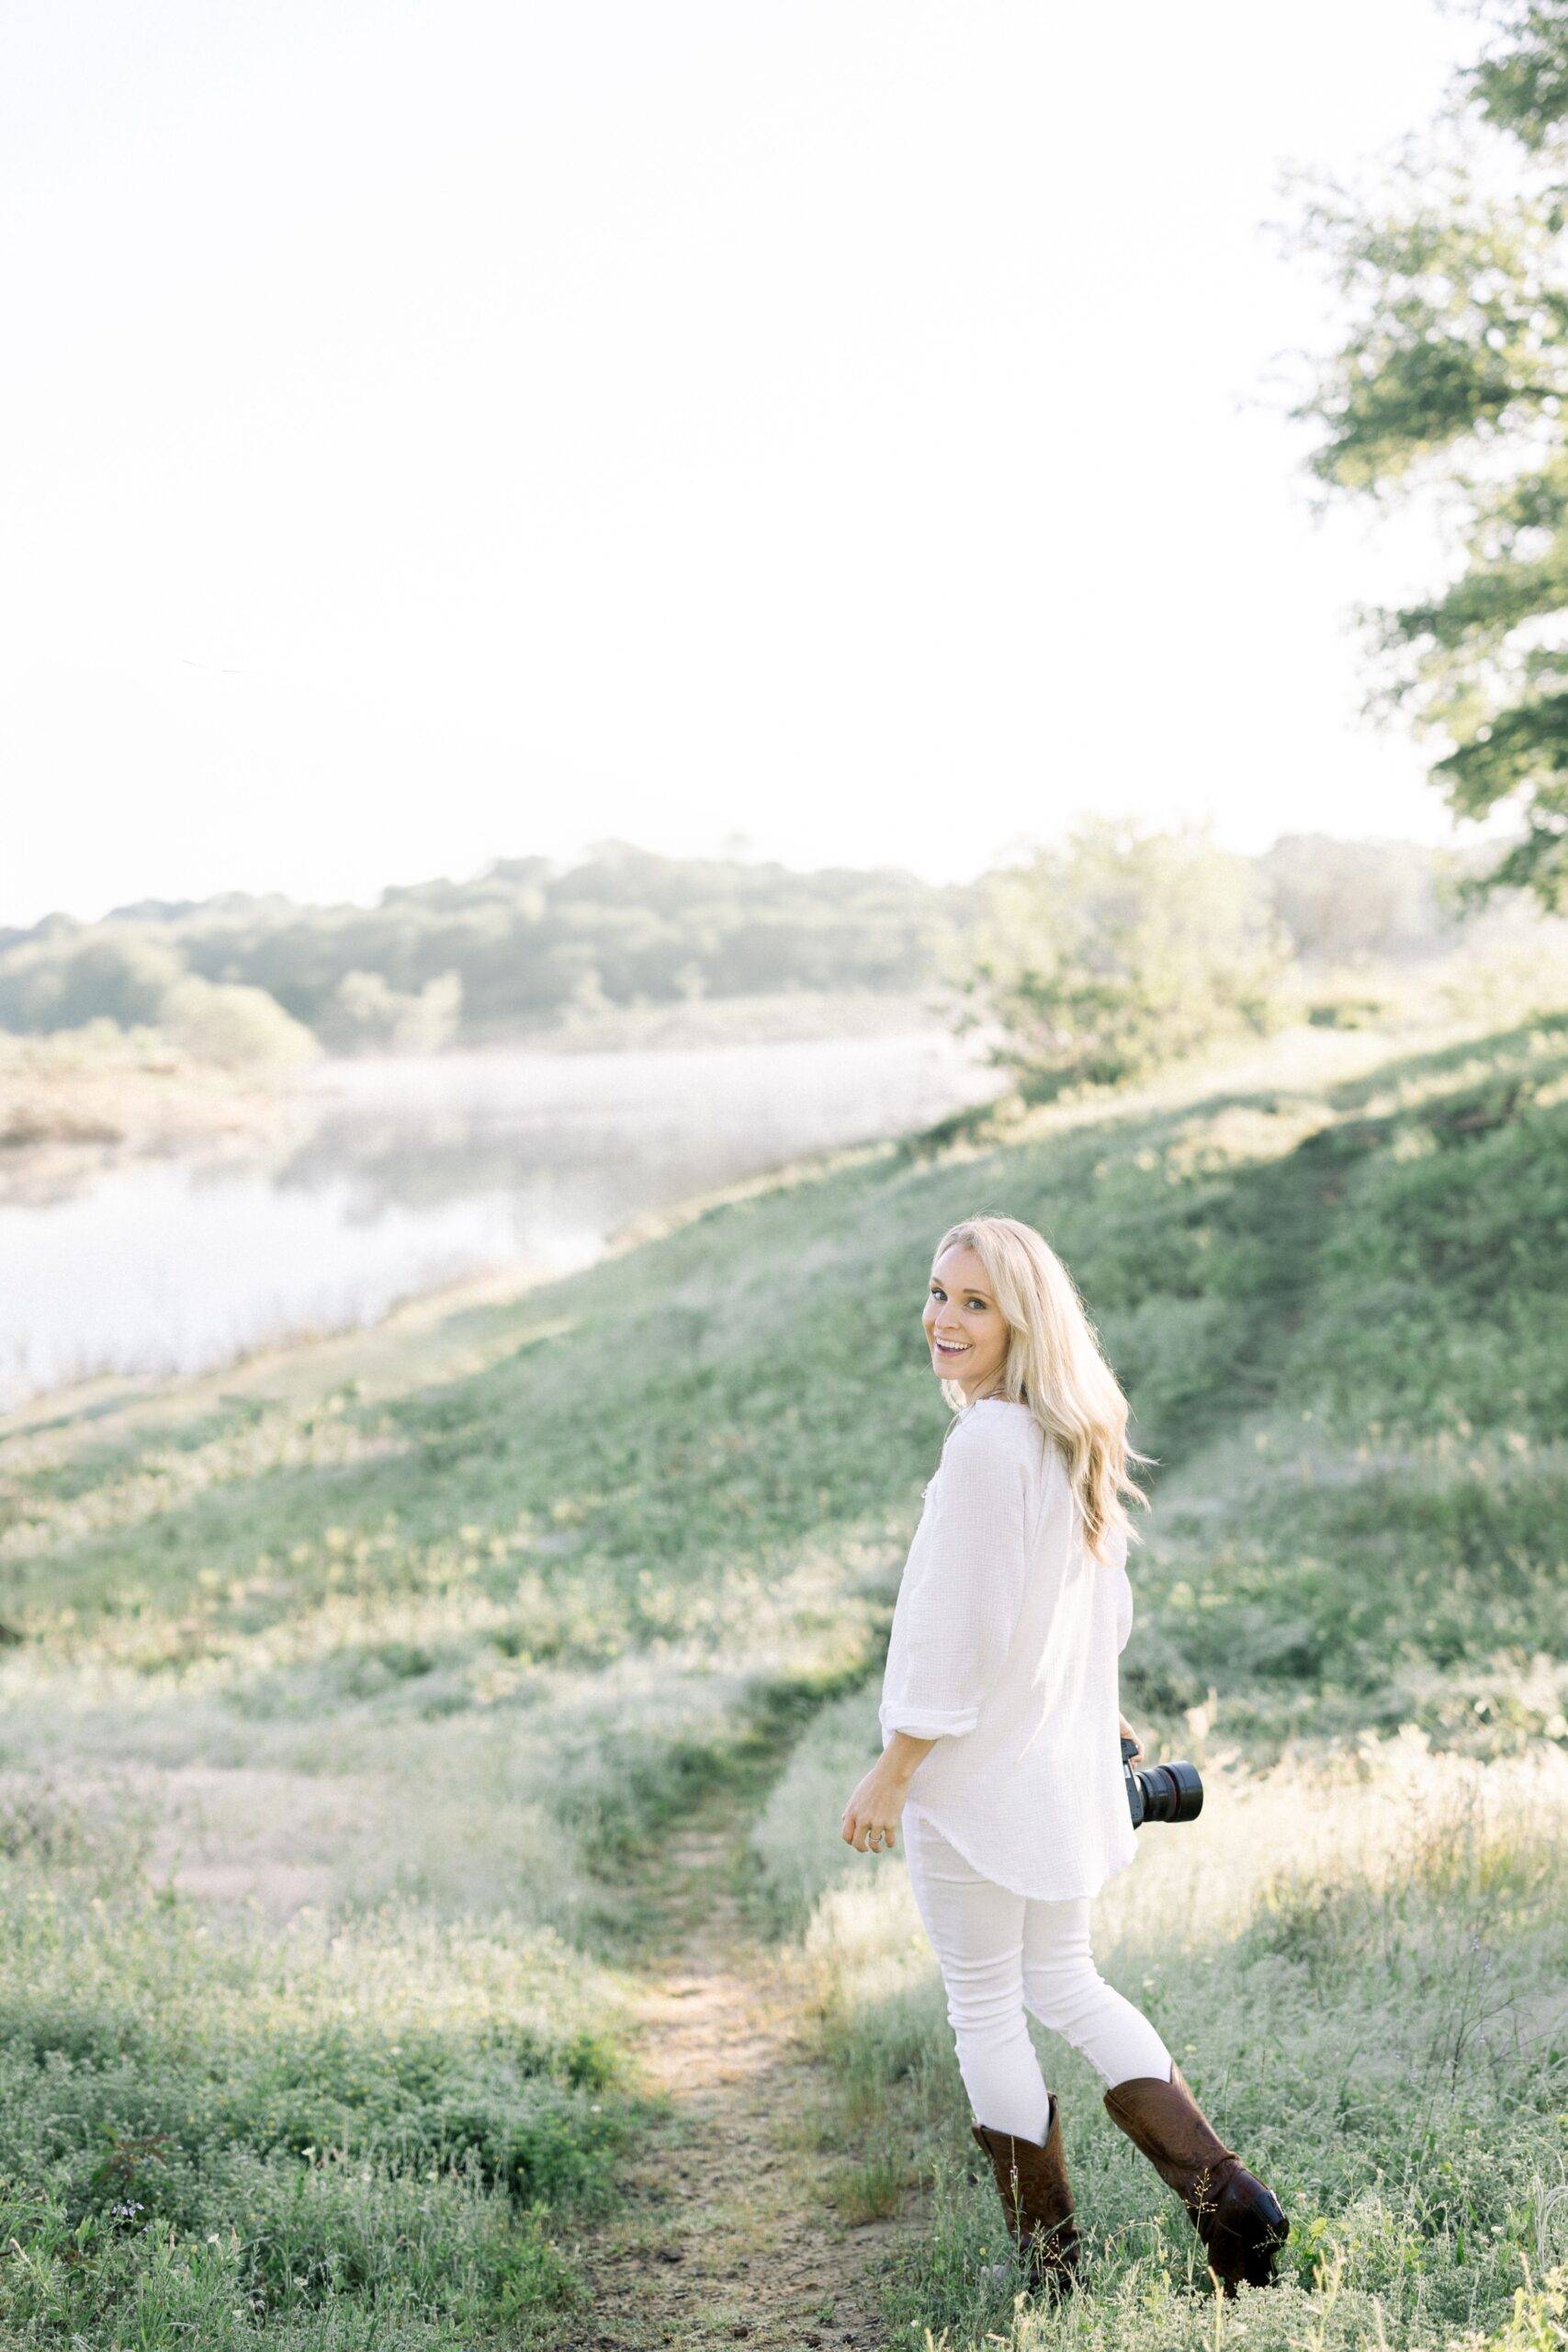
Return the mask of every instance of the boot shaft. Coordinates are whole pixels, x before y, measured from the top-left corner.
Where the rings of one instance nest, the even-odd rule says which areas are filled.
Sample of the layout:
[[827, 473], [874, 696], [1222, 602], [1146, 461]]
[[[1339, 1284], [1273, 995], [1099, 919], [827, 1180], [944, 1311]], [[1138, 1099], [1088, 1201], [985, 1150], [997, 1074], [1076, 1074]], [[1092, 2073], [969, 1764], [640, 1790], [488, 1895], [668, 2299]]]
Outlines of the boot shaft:
[[1228, 2296], [1243, 2282], [1258, 2286], [1271, 2284], [1277, 2253], [1289, 2233], [1289, 2223], [1273, 2192], [1249, 2172], [1215, 2132], [1173, 2061], [1169, 2080], [1141, 2076], [1114, 2086], [1103, 2095], [1107, 2111], [1179, 2197], [1205, 2249], [1211, 2269]]
[[1113, 2120], [1152, 2164], [1160, 2176], [1189, 2205], [1212, 2203], [1239, 2161], [1214, 2131], [1173, 2060], [1168, 2082], [1156, 2077], [1136, 2077], [1107, 2090], [1103, 2101]]
[[988, 2156], [1008, 2226], [1037, 2284], [1046, 2274], [1064, 2284], [1077, 2267], [1077, 2240], [1056, 2098], [1052, 2096], [1045, 2142], [1034, 2143], [974, 2121], [972, 2134]]

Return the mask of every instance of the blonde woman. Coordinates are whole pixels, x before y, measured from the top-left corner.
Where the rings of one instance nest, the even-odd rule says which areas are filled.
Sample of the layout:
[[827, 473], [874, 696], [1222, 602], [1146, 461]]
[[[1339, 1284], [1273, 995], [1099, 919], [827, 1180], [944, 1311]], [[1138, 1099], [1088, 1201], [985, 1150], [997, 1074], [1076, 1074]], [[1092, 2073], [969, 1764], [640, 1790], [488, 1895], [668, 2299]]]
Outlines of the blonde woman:
[[1276, 2199], [1213, 2131], [1154, 2026], [1097, 1973], [1090, 1947], [1090, 1900], [1135, 1854], [1118, 1738], [1134, 1736], [1119, 1713], [1118, 1660], [1133, 1622], [1123, 1495], [1145, 1499], [1128, 1473], [1127, 1406], [1066, 1268], [1035, 1228], [1009, 1217], [978, 1216], [951, 1227], [937, 1245], [922, 1317], [933, 1368], [954, 1414], [901, 1578], [882, 1689], [883, 1753], [849, 1798], [841, 1835], [861, 1852], [892, 1849], [902, 1816], [908, 1873], [919, 1912], [939, 1959], [976, 2140], [986, 2152], [1031, 2285], [1068, 2286], [1077, 2268], [1077, 2243], [1056, 2098], [1047, 2092], [1025, 2022], [1026, 2010], [1084, 2052], [1104, 2080], [1107, 2110], [1182, 2199], [1224, 2290], [1268, 2284], [1289, 2226]]

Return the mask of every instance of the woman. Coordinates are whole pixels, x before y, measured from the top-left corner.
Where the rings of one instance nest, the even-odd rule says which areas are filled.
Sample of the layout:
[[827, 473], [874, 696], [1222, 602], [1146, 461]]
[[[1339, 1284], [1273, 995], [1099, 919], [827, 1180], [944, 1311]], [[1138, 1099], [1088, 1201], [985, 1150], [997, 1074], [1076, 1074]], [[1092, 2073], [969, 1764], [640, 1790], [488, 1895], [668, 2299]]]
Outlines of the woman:
[[1032, 2285], [1071, 2283], [1078, 2250], [1056, 2100], [1046, 2090], [1025, 2022], [1026, 2009], [1084, 2052], [1104, 2079], [1106, 2109], [1182, 2199], [1224, 2291], [1269, 2283], [1289, 2225], [1275, 2198], [1213, 2131], [1155, 2028], [1097, 1973], [1090, 1949], [1090, 1898], [1134, 1858], [1135, 1844], [1119, 1750], [1118, 1659], [1133, 1621], [1123, 1494], [1145, 1499], [1128, 1474], [1127, 1407], [1066, 1269], [1037, 1230], [1010, 1217], [977, 1216], [950, 1227], [937, 1247], [922, 1319], [934, 1369], [955, 1414], [905, 1566], [893, 1621], [880, 1712], [885, 1747], [848, 1801], [841, 1835], [860, 1851], [891, 1849], [901, 1815], [914, 1898], [941, 1964], [975, 2138], [985, 2150]]

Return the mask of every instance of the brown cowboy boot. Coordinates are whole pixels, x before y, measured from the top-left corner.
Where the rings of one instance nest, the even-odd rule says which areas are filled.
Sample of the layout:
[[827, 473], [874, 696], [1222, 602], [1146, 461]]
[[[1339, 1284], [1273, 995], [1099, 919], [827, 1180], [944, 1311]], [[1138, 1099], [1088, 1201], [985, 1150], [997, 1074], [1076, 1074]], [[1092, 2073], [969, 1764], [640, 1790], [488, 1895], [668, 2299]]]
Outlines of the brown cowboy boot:
[[1273, 2192], [1247, 2170], [1213, 2131], [1173, 2061], [1169, 2082], [1154, 2077], [1134, 2077], [1106, 2091], [1103, 2101], [1111, 2117], [1182, 2199], [1208, 2256], [1209, 2266], [1229, 2297], [1243, 2281], [1260, 2288], [1271, 2283], [1276, 2255], [1289, 2233], [1289, 2223]]
[[989, 2157], [1004, 2212], [1032, 2289], [1048, 2284], [1063, 2290], [1075, 2282], [1078, 2248], [1056, 2098], [1050, 2097], [1048, 2130], [1043, 2145], [974, 2121], [973, 2135]]

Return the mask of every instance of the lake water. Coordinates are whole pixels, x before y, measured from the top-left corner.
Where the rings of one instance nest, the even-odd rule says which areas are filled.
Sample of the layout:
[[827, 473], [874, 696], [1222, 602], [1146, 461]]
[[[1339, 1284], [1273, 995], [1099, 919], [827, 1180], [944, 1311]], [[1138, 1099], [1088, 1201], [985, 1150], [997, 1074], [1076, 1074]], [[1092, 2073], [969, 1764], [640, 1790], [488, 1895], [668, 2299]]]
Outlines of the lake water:
[[893, 1136], [1001, 1091], [972, 1045], [937, 1030], [895, 1035], [573, 1055], [502, 1050], [315, 1065], [293, 1089], [285, 1139], [244, 1156], [232, 1150], [120, 1164], [66, 1198], [0, 1204], [0, 1410], [70, 1381], [102, 1373], [162, 1374], [211, 1368], [270, 1340], [371, 1323], [400, 1300], [479, 1271], [521, 1263], [547, 1275], [589, 1263], [627, 1221], [811, 1151]]

